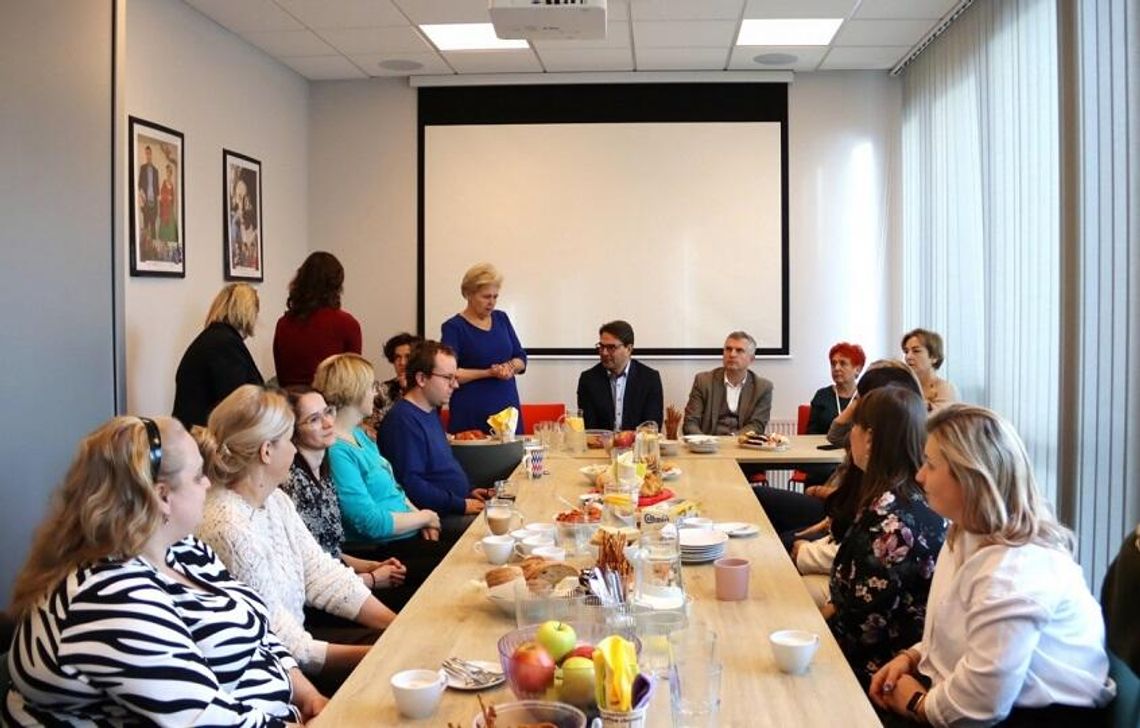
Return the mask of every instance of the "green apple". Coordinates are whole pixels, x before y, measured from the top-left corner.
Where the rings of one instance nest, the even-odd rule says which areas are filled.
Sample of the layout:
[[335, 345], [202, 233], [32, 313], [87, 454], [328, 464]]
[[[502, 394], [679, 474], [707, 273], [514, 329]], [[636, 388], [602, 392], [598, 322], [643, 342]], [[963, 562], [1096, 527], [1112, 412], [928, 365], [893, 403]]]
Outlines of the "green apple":
[[556, 663], [560, 662], [576, 646], [577, 636], [572, 626], [563, 622], [552, 620], [544, 623], [538, 628], [535, 637], [536, 641], [549, 653]]
[[593, 660], [579, 656], [571, 656], [566, 659], [560, 669], [561, 679], [559, 690], [559, 700], [584, 709], [592, 708], [595, 704], [595, 669]]

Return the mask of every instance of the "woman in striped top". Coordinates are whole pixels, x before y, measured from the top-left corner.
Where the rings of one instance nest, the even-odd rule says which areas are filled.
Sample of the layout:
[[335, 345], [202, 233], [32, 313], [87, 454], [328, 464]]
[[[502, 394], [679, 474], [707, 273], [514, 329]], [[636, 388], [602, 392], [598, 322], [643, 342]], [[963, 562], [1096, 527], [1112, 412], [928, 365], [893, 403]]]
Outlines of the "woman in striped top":
[[196, 444], [176, 420], [116, 417], [84, 439], [15, 583], [12, 610], [19, 624], [8, 661], [13, 685], [2, 708], [5, 725], [134, 725], [284, 726], [319, 713], [326, 701], [301, 674], [294, 659], [269, 630], [266, 608], [254, 591], [233, 580], [208, 546], [188, 535], [200, 522], [209, 485]]

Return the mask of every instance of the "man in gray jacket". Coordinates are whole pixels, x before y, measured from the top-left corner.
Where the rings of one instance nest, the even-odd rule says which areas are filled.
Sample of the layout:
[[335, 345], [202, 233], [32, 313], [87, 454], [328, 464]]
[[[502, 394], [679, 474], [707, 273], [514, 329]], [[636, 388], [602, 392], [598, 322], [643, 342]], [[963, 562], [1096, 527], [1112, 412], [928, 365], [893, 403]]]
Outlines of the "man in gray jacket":
[[683, 430], [685, 434], [725, 435], [753, 431], [759, 433], [765, 432], [770, 416], [773, 388], [772, 382], [755, 374], [749, 369], [755, 358], [756, 341], [744, 331], [734, 331], [728, 335], [723, 348], [723, 366], [696, 375], [685, 411]]

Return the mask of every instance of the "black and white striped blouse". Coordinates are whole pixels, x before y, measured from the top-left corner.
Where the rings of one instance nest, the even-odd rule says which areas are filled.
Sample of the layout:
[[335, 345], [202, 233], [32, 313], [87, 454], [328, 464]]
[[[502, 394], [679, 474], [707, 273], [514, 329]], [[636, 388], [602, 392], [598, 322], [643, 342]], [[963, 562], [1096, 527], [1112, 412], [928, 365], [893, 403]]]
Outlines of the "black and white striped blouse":
[[7, 725], [79, 725], [282, 726], [294, 717], [288, 671], [297, 664], [269, 629], [265, 605], [250, 588], [233, 579], [209, 547], [190, 536], [170, 547], [166, 562], [199, 586], [195, 590], [162, 574], [142, 558], [102, 563], [75, 571], [37, 605], [18, 625], [8, 662], [14, 687], [8, 693], [4, 714]]

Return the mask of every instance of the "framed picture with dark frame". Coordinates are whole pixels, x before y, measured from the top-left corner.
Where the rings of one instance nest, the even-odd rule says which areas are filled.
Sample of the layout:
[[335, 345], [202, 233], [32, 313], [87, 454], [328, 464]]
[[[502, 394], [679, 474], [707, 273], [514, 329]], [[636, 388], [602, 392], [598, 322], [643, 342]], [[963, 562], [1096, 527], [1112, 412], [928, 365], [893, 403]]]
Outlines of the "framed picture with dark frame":
[[230, 150], [223, 149], [223, 266], [225, 280], [263, 281], [264, 269], [262, 235], [262, 203], [261, 164], [259, 160]]
[[131, 116], [129, 122], [130, 275], [135, 276], [185, 277], [185, 194], [184, 135], [176, 130]]

